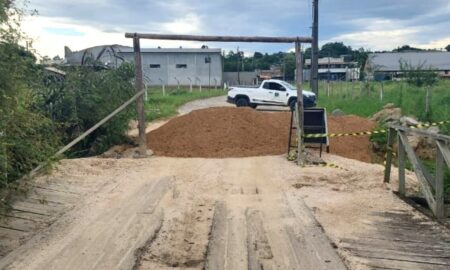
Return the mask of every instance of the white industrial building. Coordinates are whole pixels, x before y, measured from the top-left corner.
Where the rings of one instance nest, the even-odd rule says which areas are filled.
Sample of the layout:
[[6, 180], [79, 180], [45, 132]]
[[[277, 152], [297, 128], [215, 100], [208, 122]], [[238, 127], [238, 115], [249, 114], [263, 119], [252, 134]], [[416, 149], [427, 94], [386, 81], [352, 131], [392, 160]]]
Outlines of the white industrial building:
[[[359, 80], [360, 76], [360, 70], [357, 62], [349, 61], [351, 62], [345, 61], [344, 57], [332, 58], [334, 57], [327, 57], [323, 58], [318, 58], [318, 70], [319, 80], [343, 80], [350, 81]], [[305, 62], [304, 76], [305, 80], [310, 80], [311, 59], [306, 59]]]
[[[221, 49], [212, 49], [205, 47], [197, 49], [180, 47], [175, 49], [171, 48], [163, 48], [141, 49], [144, 80], [147, 85], [168, 85], [170, 86], [183, 85], [221, 86], [223, 82], [223, 62]], [[65, 47], [65, 64], [72, 65], [88, 65], [96, 62], [111, 67], [117, 67], [125, 61], [130, 62], [134, 62], [134, 53], [132, 47], [117, 45], [105, 45], [88, 48], [77, 52], [73, 52], [67, 47]]]
[[401, 77], [403, 72], [400, 63], [402, 62], [406, 63], [414, 68], [430, 69], [438, 73], [441, 78], [450, 78], [450, 52], [430, 52], [409, 52], [387, 53], [377, 53], [369, 54], [366, 64], [366, 72], [374, 74], [367, 74], [371, 77], [373, 77], [377, 80], [393, 79], [397, 77]]

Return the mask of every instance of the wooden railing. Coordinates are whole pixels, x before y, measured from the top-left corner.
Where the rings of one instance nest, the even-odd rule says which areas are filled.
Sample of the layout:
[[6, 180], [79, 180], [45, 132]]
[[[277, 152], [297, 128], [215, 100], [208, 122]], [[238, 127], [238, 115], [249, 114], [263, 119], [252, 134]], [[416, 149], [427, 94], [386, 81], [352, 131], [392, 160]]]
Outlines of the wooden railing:
[[[419, 182], [421, 191], [425, 198], [430, 209], [437, 218], [444, 218], [450, 215], [450, 210], [445, 206], [444, 183], [444, 172], [446, 167], [450, 169], [450, 148], [449, 150], [450, 136], [432, 133], [427, 131], [399, 126], [393, 125], [389, 128], [387, 153], [384, 182], [389, 182], [390, 178], [393, 153], [393, 146], [397, 136], [398, 153], [397, 151], [398, 161], [399, 185], [398, 191], [401, 196], [406, 196], [405, 167], [408, 159]], [[434, 176], [425, 168], [408, 141], [407, 134], [413, 134], [425, 137], [430, 138], [436, 143], [436, 166]]]

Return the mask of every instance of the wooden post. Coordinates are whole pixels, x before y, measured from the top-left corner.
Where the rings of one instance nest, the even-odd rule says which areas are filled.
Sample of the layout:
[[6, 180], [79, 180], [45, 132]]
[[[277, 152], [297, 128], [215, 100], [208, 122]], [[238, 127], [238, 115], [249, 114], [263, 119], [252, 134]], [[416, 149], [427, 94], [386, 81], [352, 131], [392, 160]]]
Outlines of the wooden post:
[[[398, 166], [399, 176], [399, 186], [398, 191], [400, 195], [405, 196], [406, 192], [405, 191], [405, 148], [404, 143], [399, 137], [398, 142], [398, 154], [399, 162]], [[401, 136], [402, 132], [403, 131], [399, 131], [399, 136]]]
[[380, 97], [380, 100], [383, 101], [384, 93], [384, 88], [383, 81], [381, 81]]
[[442, 143], [438, 141], [436, 141], [437, 147], [436, 169], [435, 176], [435, 193], [436, 205], [435, 214], [437, 218], [445, 218], [444, 195], [444, 155], [445, 143]]
[[[146, 156], [147, 151], [146, 132], [145, 134], [146, 129], [145, 116], [144, 100], [142, 96], [139, 96], [136, 101], [137, 107], [138, 122], [139, 126], [138, 125], [139, 131], [139, 153], [141, 157]], [[140, 47], [140, 42], [139, 38], [135, 36], [133, 39], [134, 50], [135, 56], [135, 72], [136, 76], [135, 81], [136, 92], [139, 93], [144, 89], [143, 76], [142, 67], [142, 63]]]
[[391, 168], [392, 160], [393, 152], [392, 154], [393, 148], [393, 146], [395, 139], [396, 132], [395, 129], [391, 128], [389, 129], [387, 146], [386, 159], [385, 169], [384, 182], [389, 184], [390, 180]]
[[297, 99], [297, 104], [298, 108], [297, 112], [298, 126], [297, 130], [298, 146], [298, 152], [297, 161], [298, 165], [303, 166], [305, 165], [305, 159], [303, 149], [304, 149], [303, 140], [303, 92], [302, 88], [303, 74], [303, 66], [301, 49], [301, 45], [300, 41], [296, 41], [295, 44], [296, 66], [296, 77]]

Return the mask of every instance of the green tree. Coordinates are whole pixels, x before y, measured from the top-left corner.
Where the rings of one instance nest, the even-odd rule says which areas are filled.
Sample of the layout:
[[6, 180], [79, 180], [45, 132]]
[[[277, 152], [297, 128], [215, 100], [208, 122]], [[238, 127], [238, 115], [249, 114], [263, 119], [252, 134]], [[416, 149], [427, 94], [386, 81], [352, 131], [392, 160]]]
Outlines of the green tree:
[[400, 47], [397, 47], [399, 48], [393, 50], [393, 52], [411, 52], [424, 51], [423, 49], [412, 47], [409, 45], [404, 45]]
[[331, 43], [327, 43], [322, 46], [319, 52], [319, 57], [339, 57], [343, 55], [351, 55], [353, 49], [349, 46], [344, 45], [342, 42], [333, 42]]
[[445, 47], [445, 48], [447, 52], [450, 52], [450, 44]]

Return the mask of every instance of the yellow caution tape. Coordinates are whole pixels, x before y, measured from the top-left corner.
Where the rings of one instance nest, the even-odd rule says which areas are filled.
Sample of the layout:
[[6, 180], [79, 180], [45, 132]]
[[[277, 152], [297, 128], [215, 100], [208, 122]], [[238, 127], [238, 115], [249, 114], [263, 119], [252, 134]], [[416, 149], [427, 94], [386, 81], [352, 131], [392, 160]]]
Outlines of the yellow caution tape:
[[450, 120], [445, 120], [447, 121], [442, 121], [431, 123], [423, 123], [416, 125], [408, 126], [411, 128], [422, 128], [426, 127], [437, 126], [446, 124], [450, 123]]
[[331, 137], [335, 137], [354, 136], [359, 136], [375, 134], [385, 133], [388, 131], [385, 129], [381, 130], [367, 131], [361, 132], [343, 133], [324, 134], [308, 134], [304, 135], [304, 138], [314, 138]]
[[[306, 134], [302, 137], [307, 138], [313, 138], [334, 137], [355, 136], [361, 136], [366, 135], [379, 134], [386, 133], [388, 129], [381, 129], [379, 130], [367, 131], [359, 132], [343, 133], [339, 133], [325, 134], [327, 133], [322, 134], [316, 133], [318, 134]], [[411, 128], [420, 128], [443, 125], [450, 123], [450, 119], [445, 121], [441, 121], [432, 123], [424, 123], [416, 125], [408, 126]]]

